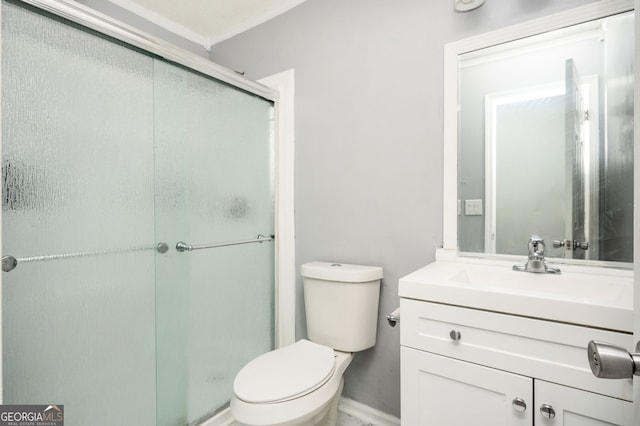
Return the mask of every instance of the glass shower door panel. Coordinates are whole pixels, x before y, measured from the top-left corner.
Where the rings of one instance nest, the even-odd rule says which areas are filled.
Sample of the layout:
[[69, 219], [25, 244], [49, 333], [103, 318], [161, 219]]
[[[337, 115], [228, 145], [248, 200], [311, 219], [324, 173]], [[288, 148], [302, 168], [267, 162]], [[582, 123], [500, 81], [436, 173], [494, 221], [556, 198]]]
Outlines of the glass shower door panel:
[[[155, 62], [156, 174], [158, 184], [156, 199], [156, 222], [158, 238], [198, 245], [253, 239], [260, 234], [268, 236], [274, 233], [273, 172], [273, 107], [271, 102], [227, 86], [209, 78], [162, 61]], [[173, 353], [158, 360], [158, 418], [161, 424], [173, 425], [197, 420], [227, 403], [232, 395], [232, 383], [237, 372], [250, 359], [273, 348], [274, 300], [274, 243], [267, 242], [215, 248], [179, 253], [172, 250], [168, 255], [171, 261], [163, 263], [157, 271], [158, 353]], [[178, 383], [181, 388], [166, 389], [163, 383]], [[172, 318], [171, 323], [161, 318]]]
[[155, 424], [155, 284], [153, 150], [152, 58], [15, 2], [2, 1], [2, 88], [3, 254], [18, 257], [17, 269], [3, 273], [2, 315], [3, 337], [3, 387], [5, 404], [64, 404], [67, 425]]

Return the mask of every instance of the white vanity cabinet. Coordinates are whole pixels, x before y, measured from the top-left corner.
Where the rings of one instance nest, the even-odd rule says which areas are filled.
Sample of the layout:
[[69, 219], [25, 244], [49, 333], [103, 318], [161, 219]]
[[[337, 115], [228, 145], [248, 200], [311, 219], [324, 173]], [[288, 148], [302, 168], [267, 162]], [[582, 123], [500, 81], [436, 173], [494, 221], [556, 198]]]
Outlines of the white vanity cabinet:
[[409, 426], [426, 425], [470, 425], [485, 426], [508, 425], [633, 425], [632, 380], [604, 380], [593, 377], [588, 364], [586, 347], [589, 340], [599, 340], [631, 348], [631, 334], [446, 304], [403, 298], [401, 302], [402, 423]]
[[402, 410], [401, 417], [403, 425], [432, 425], [442, 426], [475, 425], [508, 426], [532, 425], [533, 380], [527, 377], [513, 374], [479, 365], [402, 346], [401, 351], [402, 375]]

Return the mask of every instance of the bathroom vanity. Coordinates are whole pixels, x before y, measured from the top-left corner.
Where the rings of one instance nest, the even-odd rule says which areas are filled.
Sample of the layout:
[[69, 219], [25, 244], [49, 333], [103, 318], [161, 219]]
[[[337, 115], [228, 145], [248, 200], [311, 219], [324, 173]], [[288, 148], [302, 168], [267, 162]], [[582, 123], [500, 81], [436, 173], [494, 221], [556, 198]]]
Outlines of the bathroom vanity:
[[[632, 81], [634, 54], [627, 43], [634, 38], [634, 3], [628, 0], [605, 0], [447, 44], [444, 49], [444, 95], [443, 248], [437, 251], [435, 262], [399, 280], [401, 319], [401, 415], [403, 425], [529, 425], [634, 425], [632, 378], [613, 380], [594, 377], [586, 350], [591, 340], [634, 350], [633, 263], [633, 203], [631, 186], [601, 172], [602, 159], [613, 159], [606, 150], [602, 137], [616, 131], [616, 121], [627, 127], [633, 122], [631, 84], [618, 87], [625, 96], [614, 95], [614, 84], [594, 85], [606, 76], [628, 75], [616, 81]], [[632, 161], [605, 167], [627, 182], [633, 182]], [[628, 157], [633, 150], [632, 131], [625, 137], [607, 137], [621, 144], [612, 151]], [[602, 101], [616, 98], [628, 103], [615, 106]], [[555, 155], [542, 145], [548, 142], [560, 151]], [[588, 62], [595, 57], [607, 59], [602, 65]], [[605, 205], [614, 198], [625, 205]], [[619, 61], [613, 62], [612, 52], [620, 52]], [[596, 96], [604, 88], [608, 96]]]
[[589, 340], [603, 341], [627, 348], [632, 348], [632, 277], [630, 271], [565, 266], [560, 275], [527, 273], [512, 271], [512, 262], [456, 258], [452, 260], [439, 260], [401, 279], [399, 289], [402, 320], [401, 329], [402, 422], [408, 425], [455, 425], [472, 424], [481, 426], [510, 425], [629, 425], [633, 424], [632, 379], [608, 380], [595, 378], [590, 369], [586, 350]]

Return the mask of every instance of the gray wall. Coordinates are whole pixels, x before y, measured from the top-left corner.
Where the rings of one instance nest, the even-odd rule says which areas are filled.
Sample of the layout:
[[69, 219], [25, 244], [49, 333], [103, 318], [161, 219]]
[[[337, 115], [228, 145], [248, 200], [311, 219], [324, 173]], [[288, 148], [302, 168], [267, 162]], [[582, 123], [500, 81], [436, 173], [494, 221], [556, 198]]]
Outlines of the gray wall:
[[[309, 0], [289, 12], [211, 48], [211, 60], [232, 69], [243, 70], [249, 78], [256, 79], [291, 68], [296, 70], [296, 166], [295, 177], [296, 249], [297, 265], [313, 260], [382, 265], [385, 272], [381, 294], [378, 341], [375, 348], [357, 354], [345, 377], [345, 396], [396, 416], [400, 415], [399, 329], [387, 326], [383, 316], [398, 306], [397, 288], [400, 277], [434, 260], [435, 249], [442, 244], [443, 45], [448, 42], [588, 3], [584, 0], [489, 0], [478, 10], [467, 13], [455, 13], [452, 0]], [[306, 336], [300, 277], [298, 278], [297, 299], [298, 338]]]

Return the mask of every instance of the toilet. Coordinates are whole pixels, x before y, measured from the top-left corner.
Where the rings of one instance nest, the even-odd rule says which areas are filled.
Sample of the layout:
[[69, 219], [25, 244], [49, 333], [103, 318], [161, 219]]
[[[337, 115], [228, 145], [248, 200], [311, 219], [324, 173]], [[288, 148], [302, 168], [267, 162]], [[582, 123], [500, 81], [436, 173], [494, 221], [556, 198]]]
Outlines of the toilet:
[[343, 374], [353, 359], [353, 352], [362, 351], [375, 345], [380, 281], [383, 275], [382, 267], [319, 262], [309, 262], [301, 266], [306, 314], [308, 340], [304, 339], [293, 344], [264, 354], [249, 362], [237, 375], [234, 382], [234, 393], [231, 400], [231, 413], [239, 424], [258, 426], [321, 425], [332, 426], [336, 424], [338, 403], [343, 389]]

